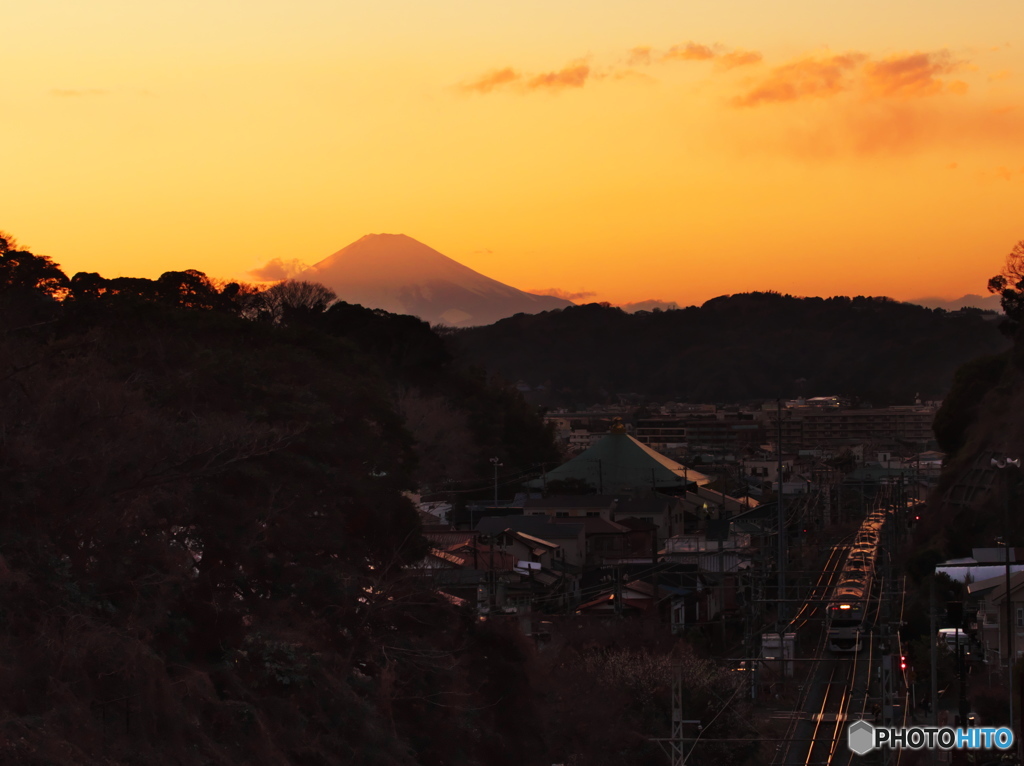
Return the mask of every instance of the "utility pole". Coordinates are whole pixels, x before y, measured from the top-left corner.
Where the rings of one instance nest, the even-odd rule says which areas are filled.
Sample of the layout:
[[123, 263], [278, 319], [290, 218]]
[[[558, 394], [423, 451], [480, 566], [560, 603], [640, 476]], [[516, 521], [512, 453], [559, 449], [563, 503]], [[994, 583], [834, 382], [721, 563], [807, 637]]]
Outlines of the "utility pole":
[[865, 483], [866, 475], [865, 477], [866, 470], [865, 466], [866, 462], [866, 458], [862, 463], [861, 469], [860, 488], [860, 507], [861, 517], [866, 516], [866, 490]]
[[494, 468], [494, 506], [498, 506], [498, 469], [503, 466], [498, 457], [492, 457], [490, 460]]
[[[1004, 533], [1005, 561], [1005, 586], [1007, 649], [1007, 669], [1010, 728], [1014, 726], [1014, 703], [1013, 698], [1015, 651], [1014, 641], [1015, 623], [1013, 616], [1013, 604], [1011, 592], [1011, 558], [1009, 521], [1010, 517], [1010, 485], [1011, 477], [1009, 473], [1003, 473], [1004, 479]], [[993, 458], [989, 461], [991, 466], [1003, 471], [1010, 466], [1020, 468], [1021, 460], [1005, 457], [1002, 461]]]
[[659, 572], [658, 567], [659, 557], [658, 528], [655, 526], [651, 533], [651, 567], [653, 572], [652, 577], [652, 583], [655, 612], [655, 620], [661, 622], [659, 591]]
[[488, 574], [489, 584], [489, 614], [493, 612], [497, 603], [496, 584], [496, 576], [494, 560], [494, 539], [492, 536], [489, 540], [490, 565]]
[[836, 523], [840, 525], [843, 523], [842, 502], [842, 487], [844, 478], [841, 473], [836, 483]]
[[620, 565], [616, 564], [613, 569], [614, 573], [614, 588], [613, 592], [614, 606], [614, 612], [617, 617], [622, 616], [622, 585]]
[[898, 540], [904, 537], [905, 527], [905, 505], [903, 501], [903, 477], [901, 473], [897, 480], [896, 490], [895, 517], [897, 536]]
[[778, 594], [777, 617], [778, 629], [781, 643], [785, 622], [786, 576], [786, 527], [783, 500], [783, 468], [782, 445], [782, 406], [780, 397], [777, 401], [777, 458], [778, 480], [777, 511], [778, 537], [777, 584]]
[[[935, 597], [935, 580], [933, 575], [930, 580], [929, 606], [931, 641], [930, 668], [930, 691], [931, 725], [938, 726], [938, 711], [937, 666], [938, 656]], [[938, 751], [933, 751], [933, 762], [937, 762]]]
[[[895, 535], [895, 522], [890, 520], [884, 525], [879, 540], [878, 558], [881, 577], [879, 614], [881, 625], [881, 641], [886, 650], [882, 658], [882, 700], [883, 722], [887, 725], [892, 725], [894, 718], [894, 703], [896, 696], [894, 685], [894, 675], [899, 668], [893, 657], [899, 657], [897, 648], [899, 645], [898, 636], [893, 636], [891, 620], [891, 605], [893, 590], [892, 553], [896, 550], [893, 542]], [[881, 508], [885, 504], [891, 504], [891, 496], [875, 496], [875, 508]], [[885, 763], [889, 762], [887, 753]]]
[[[671, 695], [672, 694], [671, 730], [669, 738], [655, 738], [651, 741], [658, 742], [667, 752], [670, 758], [671, 766], [686, 766], [685, 741], [683, 728], [688, 725], [697, 728], [699, 733], [701, 726], [701, 720], [688, 720], [683, 718], [682, 692], [683, 686], [681, 666], [677, 666], [673, 675]], [[696, 738], [691, 738], [691, 753], [696, 740]]]
[[[967, 727], [968, 723], [969, 707], [967, 685], [967, 671], [965, 659], [965, 652], [966, 646], [961, 645], [958, 634], [957, 639], [959, 685], [959, 713], [961, 722], [961, 726]], [[1011, 713], [1011, 727], [1012, 725], [1012, 711]], [[1010, 697], [1012, 701], [1012, 688]]]

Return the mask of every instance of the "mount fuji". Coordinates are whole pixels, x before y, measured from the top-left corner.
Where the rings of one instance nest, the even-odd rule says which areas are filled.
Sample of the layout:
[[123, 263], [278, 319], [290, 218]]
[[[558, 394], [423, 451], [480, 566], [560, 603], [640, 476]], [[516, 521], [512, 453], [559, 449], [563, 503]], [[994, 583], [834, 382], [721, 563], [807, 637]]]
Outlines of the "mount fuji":
[[569, 300], [527, 293], [480, 274], [405, 234], [369, 234], [294, 276], [295, 280], [321, 283], [333, 290], [340, 300], [394, 313], [411, 314], [431, 323], [457, 327], [486, 325], [518, 313], [537, 313], [573, 305]]

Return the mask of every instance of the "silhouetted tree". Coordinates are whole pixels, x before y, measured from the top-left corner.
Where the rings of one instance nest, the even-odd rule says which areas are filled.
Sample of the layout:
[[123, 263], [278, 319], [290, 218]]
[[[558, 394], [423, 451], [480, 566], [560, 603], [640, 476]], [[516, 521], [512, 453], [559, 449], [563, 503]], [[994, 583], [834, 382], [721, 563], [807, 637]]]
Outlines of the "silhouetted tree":
[[337, 297], [333, 291], [321, 284], [302, 281], [287, 280], [265, 290], [261, 295], [263, 303], [262, 310], [263, 316], [276, 323], [307, 320], [327, 310]]
[[58, 266], [48, 256], [37, 256], [26, 250], [18, 250], [16, 240], [10, 235], [0, 231], [0, 291], [30, 291], [37, 292], [53, 297], [62, 298], [68, 288], [68, 279]]
[[1002, 327], [1005, 333], [1012, 336], [1016, 333], [1024, 316], [1024, 240], [1016, 243], [1006, 258], [1003, 271], [989, 280], [988, 287], [989, 291], [1000, 295], [1002, 306], [1007, 318]]
[[211, 310], [219, 307], [222, 302], [218, 290], [204, 273], [196, 270], [189, 269], [185, 271], [166, 272], [158, 278], [156, 287], [160, 300], [170, 305], [186, 308]]
[[262, 305], [261, 289], [253, 284], [238, 282], [227, 282], [220, 286], [221, 307], [225, 310], [247, 319], [258, 319], [261, 305]]

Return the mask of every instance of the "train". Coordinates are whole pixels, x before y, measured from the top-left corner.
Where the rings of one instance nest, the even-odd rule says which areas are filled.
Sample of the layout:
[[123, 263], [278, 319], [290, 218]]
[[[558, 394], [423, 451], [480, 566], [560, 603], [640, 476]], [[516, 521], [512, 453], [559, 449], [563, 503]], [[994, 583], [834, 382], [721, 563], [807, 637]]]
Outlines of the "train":
[[828, 604], [827, 615], [827, 648], [835, 653], [847, 653], [861, 651], [864, 647], [864, 636], [867, 631], [865, 623], [870, 604], [881, 534], [888, 515], [887, 510], [873, 510], [864, 520], [854, 538]]

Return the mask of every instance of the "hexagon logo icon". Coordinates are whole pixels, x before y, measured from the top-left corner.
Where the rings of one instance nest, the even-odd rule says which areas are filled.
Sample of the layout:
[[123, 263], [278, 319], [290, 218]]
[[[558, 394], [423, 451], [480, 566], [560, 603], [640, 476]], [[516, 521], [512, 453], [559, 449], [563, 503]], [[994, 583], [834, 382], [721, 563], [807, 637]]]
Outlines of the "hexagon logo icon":
[[848, 745], [850, 750], [857, 755], [864, 755], [874, 749], [874, 727], [866, 721], [862, 720], [858, 720], [849, 726], [847, 731], [848, 735]]

